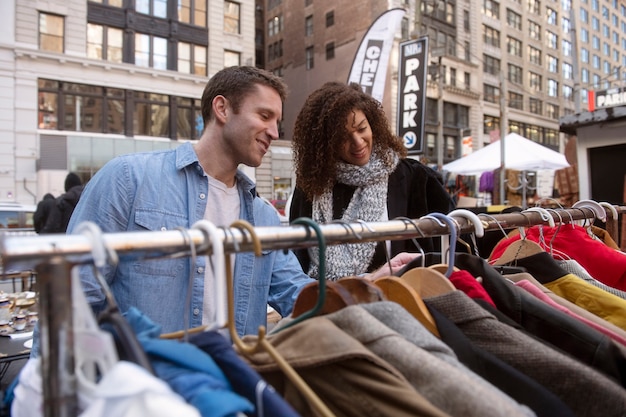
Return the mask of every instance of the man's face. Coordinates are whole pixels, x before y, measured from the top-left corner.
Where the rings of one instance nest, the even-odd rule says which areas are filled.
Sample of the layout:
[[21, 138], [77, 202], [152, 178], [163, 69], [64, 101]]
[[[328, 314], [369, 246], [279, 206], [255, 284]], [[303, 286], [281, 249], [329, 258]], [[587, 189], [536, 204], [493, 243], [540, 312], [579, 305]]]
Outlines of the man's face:
[[242, 163], [251, 167], [258, 167], [261, 163], [263, 157], [268, 150], [272, 141], [278, 138], [278, 124], [282, 117], [282, 101], [280, 95], [273, 88], [262, 85], [256, 85], [256, 91], [247, 95], [242, 101], [238, 113], [235, 113], [229, 103], [229, 116], [224, 126], [224, 137], [225, 143], [231, 151], [236, 163]]

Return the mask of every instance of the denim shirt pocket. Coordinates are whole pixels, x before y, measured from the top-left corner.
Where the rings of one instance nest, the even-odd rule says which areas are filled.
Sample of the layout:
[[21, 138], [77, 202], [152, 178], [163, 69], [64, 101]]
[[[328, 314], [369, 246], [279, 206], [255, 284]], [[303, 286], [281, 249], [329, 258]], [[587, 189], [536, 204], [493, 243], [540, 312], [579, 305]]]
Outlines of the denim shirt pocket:
[[[172, 213], [162, 211], [137, 209], [135, 213], [135, 226], [136, 230], [162, 231], [169, 230], [173, 230], [179, 227], [186, 227], [187, 223], [187, 218], [183, 216]], [[138, 274], [147, 275], [154, 277], [180, 277], [185, 269], [186, 259], [171, 259], [145, 260], [133, 263], [133, 271]]]

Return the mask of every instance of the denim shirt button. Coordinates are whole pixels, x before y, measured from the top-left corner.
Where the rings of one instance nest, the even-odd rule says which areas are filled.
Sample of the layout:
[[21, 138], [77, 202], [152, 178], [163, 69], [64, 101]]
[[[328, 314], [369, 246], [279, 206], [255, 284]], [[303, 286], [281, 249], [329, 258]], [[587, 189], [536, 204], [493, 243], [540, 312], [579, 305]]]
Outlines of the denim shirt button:
[[201, 266], [197, 268], [197, 272], [199, 273], [203, 273], [204, 272], [204, 268]]
[[197, 316], [198, 315], [200, 314], [200, 310], [198, 308], [194, 308], [193, 313], [193, 314]]
[[205, 199], [206, 197], [207, 196], [203, 193], [201, 193], [199, 197], [201, 198], [199, 199]]

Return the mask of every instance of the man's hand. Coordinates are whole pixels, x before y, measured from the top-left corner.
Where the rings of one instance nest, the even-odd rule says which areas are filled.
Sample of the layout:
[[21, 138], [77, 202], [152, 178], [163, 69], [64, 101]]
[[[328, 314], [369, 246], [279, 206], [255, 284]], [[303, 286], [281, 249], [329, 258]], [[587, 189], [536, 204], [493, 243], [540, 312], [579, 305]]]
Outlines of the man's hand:
[[395, 256], [387, 263], [375, 271], [365, 276], [368, 280], [372, 281], [380, 277], [392, 275], [401, 269], [407, 264], [417, 257], [422, 255], [418, 253], [401, 252]]

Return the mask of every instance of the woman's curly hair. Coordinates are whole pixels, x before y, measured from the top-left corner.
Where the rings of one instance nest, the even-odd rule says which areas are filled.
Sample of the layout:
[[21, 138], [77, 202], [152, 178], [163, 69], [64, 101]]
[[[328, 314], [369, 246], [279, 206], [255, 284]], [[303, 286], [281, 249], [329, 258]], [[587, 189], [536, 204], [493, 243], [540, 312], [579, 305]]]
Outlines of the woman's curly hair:
[[320, 195], [335, 183], [337, 164], [340, 160], [339, 153], [340, 148], [348, 136], [346, 121], [350, 111], [361, 110], [365, 115], [372, 129], [373, 147], [372, 151], [382, 155], [386, 149], [392, 149], [401, 158], [406, 156], [407, 152], [400, 138], [393, 133], [380, 102], [362, 91], [361, 87], [355, 83], [345, 84], [337, 82], [328, 82], [309, 95], [297, 117], [295, 123], [293, 139], [294, 162], [296, 171], [297, 185], [310, 200]]

